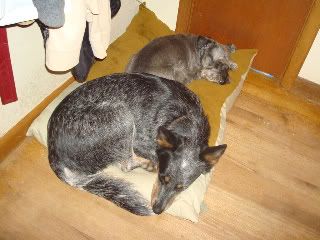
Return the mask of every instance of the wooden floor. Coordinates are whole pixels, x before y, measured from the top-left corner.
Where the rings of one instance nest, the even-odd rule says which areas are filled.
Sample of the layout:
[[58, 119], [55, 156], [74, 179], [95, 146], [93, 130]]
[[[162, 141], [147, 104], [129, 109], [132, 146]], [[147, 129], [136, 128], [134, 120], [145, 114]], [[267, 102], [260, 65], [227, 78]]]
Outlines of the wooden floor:
[[228, 116], [225, 141], [228, 145], [227, 150], [217, 167], [205, 198], [206, 207], [197, 225], [165, 214], [153, 217], [139, 217], [132, 215], [104, 200], [62, 184], [52, 173], [47, 162], [47, 151], [32, 138], [26, 138], [21, 145], [0, 164], [0, 239], [69, 239], [154, 239], [224, 239], [291, 239], [320, 239], [320, 108], [304, 102], [298, 98], [274, 87], [271, 83], [260, 80], [251, 73], [242, 93]]

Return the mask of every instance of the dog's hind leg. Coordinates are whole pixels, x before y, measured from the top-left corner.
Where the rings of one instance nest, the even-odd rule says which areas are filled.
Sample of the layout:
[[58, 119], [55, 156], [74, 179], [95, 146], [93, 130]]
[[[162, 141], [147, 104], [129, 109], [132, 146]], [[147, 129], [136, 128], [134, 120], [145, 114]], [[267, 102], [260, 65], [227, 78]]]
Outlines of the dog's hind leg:
[[62, 122], [59, 117], [53, 115], [49, 125], [48, 138], [49, 162], [52, 169], [61, 180], [72, 186], [82, 189], [111, 201], [117, 205], [137, 215], [148, 215], [152, 214], [152, 210], [148, 201], [125, 180], [106, 175], [103, 171], [111, 165], [123, 162], [123, 159], [132, 159], [132, 149], [134, 122], [132, 116], [128, 110], [123, 104], [113, 105], [112, 108], [105, 104], [100, 104], [81, 115], [78, 119], [69, 115], [65, 116], [72, 118], [66, 120], [64, 126], [60, 126]]

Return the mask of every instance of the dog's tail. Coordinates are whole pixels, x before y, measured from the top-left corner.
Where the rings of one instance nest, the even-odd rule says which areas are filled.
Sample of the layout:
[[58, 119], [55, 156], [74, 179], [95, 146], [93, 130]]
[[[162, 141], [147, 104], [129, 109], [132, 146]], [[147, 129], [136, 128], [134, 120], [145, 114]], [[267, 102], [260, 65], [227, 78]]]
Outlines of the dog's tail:
[[134, 214], [144, 216], [152, 215], [154, 214], [150, 205], [149, 201], [142, 196], [138, 191], [134, 189], [134, 186], [130, 183], [120, 178], [113, 177], [106, 174], [102, 172], [91, 175], [80, 174], [73, 172], [66, 168], [60, 169], [62, 168], [57, 168], [53, 165], [51, 165], [52, 169], [60, 179], [70, 185], [83, 190], [104, 198], [112, 202], [118, 206], [129, 211]]
[[151, 210], [150, 204], [139, 192], [135, 190], [131, 184], [126, 181], [116, 178], [107, 176], [105, 175], [99, 174], [91, 179], [84, 185], [83, 184], [82, 189], [111, 201], [118, 206], [127, 210], [134, 214], [143, 216], [152, 215], [153, 213], [152, 208]]

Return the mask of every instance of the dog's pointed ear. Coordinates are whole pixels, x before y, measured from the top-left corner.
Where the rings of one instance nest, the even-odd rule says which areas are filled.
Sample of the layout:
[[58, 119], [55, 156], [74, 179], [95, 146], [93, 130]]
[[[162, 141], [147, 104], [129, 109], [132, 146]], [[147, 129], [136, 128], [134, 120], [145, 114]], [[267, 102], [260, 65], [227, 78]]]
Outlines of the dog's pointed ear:
[[202, 36], [198, 36], [197, 41], [197, 48], [199, 49], [203, 48], [207, 48], [209, 46], [213, 44], [215, 44], [215, 42], [209, 38], [207, 37]]
[[181, 145], [182, 141], [181, 137], [177, 136], [177, 134], [176, 134], [162, 126], [161, 125], [158, 129], [158, 132], [157, 136], [156, 141], [159, 147], [167, 149], [174, 151], [175, 150]]
[[227, 147], [227, 145], [225, 144], [217, 146], [205, 148], [200, 154], [200, 159], [203, 161], [205, 161], [207, 167], [206, 171], [208, 172], [219, 160], [225, 151]]
[[203, 55], [208, 47], [210, 46], [214, 47], [216, 44], [217, 43], [212, 40], [206, 37], [202, 36], [198, 36], [197, 40], [197, 44], [196, 44], [198, 52], [200, 53], [200, 56], [204, 56]]
[[236, 50], [237, 49], [235, 45], [233, 44], [227, 44], [226, 46], [229, 53], [234, 53]]

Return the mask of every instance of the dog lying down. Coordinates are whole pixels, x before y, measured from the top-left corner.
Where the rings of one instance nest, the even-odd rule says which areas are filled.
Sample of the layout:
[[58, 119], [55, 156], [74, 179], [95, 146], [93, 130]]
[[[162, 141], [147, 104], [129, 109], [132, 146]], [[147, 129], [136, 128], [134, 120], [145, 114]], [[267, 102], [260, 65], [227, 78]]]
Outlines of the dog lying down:
[[[215, 165], [226, 149], [226, 145], [208, 147], [208, 141], [210, 126], [197, 96], [180, 83], [148, 74], [136, 74], [122, 73], [103, 77], [88, 82], [82, 85], [69, 94], [57, 107], [52, 114], [48, 124], [48, 146], [49, 162], [52, 169], [59, 178], [70, 185], [97, 195], [111, 201], [117, 205], [137, 215], [146, 215], [159, 214], [167, 208], [178, 194], [189, 187], [201, 174], [206, 173]], [[151, 203], [135, 190], [123, 179], [110, 176], [103, 170], [113, 165], [120, 166], [122, 170], [126, 172], [138, 167], [142, 167], [150, 171], [156, 169], [158, 177], [152, 189]]]
[[170, 35], [154, 39], [131, 58], [126, 68], [126, 72], [143, 72], [173, 80], [186, 84], [196, 79], [204, 79], [221, 84], [225, 84], [230, 82], [229, 76], [228, 72], [237, 68], [237, 64], [230, 59], [230, 54], [235, 51], [235, 45], [223, 45], [213, 40], [206, 37], [194, 35], [186, 35], [178, 34], [176, 35]]

